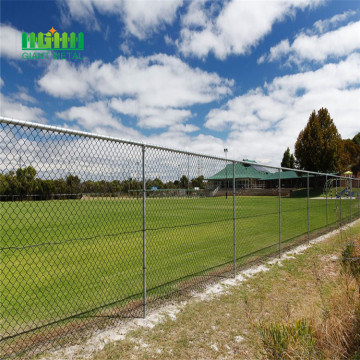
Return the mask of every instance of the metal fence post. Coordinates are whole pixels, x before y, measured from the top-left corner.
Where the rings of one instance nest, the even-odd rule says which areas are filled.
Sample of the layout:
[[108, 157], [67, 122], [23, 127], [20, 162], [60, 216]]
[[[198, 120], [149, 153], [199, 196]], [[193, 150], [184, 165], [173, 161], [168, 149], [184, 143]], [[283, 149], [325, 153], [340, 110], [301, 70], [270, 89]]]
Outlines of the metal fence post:
[[279, 206], [279, 258], [281, 258], [281, 169], [279, 168], [278, 184]]
[[226, 160], [225, 164], [226, 180], [226, 200], [228, 197], [228, 175], [227, 160], [227, 156], [228, 150], [226, 147], [224, 150]]
[[326, 174], [326, 182], [325, 186], [326, 192], [326, 231], [328, 231], [328, 177]]
[[233, 243], [234, 263], [234, 279], [236, 276], [236, 192], [235, 173], [235, 162], [233, 162]]
[[143, 218], [143, 316], [145, 319], [146, 315], [146, 299], [147, 295], [146, 290], [147, 292], [146, 279], [146, 187], [145, 166], [145, 151], [146, 149], [144, 144], [142, 147], [142, 167], [143, 197], [143, 212], [142, 210]]
[[342, 225], [342, 203], [341, 188], [341, 182], [342, 178], [340, 178], [340, 182], [339, 186], [340, 190], [339, 196], [340, 204], [340, 218], [339, 223], [340, 221], [340, 228]]
[[188, 153], [188, 158], [187, 171], [187, 175], [188, 179], [187, 184], [187, 196], [191, 195], [189, 194], [190, 186], [190, 156]]
[[352, 222], [352, 177], [350, 177], [350, 184], [349, 188], [350, 196], [350, 222]]
[[307, 173], [307, 220], [308, 236], [308, 243], [310, 240], [310, 222], [309, 205], [309, 185], [310, 187], [309, 182], [309, 173]]

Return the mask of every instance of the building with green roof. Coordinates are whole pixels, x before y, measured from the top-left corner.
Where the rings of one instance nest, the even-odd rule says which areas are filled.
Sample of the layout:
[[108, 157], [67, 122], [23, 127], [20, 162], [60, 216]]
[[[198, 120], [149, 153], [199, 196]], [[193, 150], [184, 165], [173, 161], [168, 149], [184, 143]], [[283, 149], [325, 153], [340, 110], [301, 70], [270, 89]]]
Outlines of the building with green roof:
[[[215, 188], [224, 189], [233, 187], [233, 170], [235, 170], [235, 184], [236, 189], [247, 189], [252, 188], [256, 189], [275, 188], [278, 186], [279, 174], [278, 170], [267, 168], [257, 165], [255, 161], [250, 161], [254, 164], [249, 164], [235, 163], [235, 169], [233, 167], [233, 163], [226, 165], [226, 167], [214, 175], [205, 179]], [[281, 183], [282, 187], [291, 188], [306, 186], [306, 180], [307, 174], [291, 170], [287, 171], [281, 171], [280, 174]]]

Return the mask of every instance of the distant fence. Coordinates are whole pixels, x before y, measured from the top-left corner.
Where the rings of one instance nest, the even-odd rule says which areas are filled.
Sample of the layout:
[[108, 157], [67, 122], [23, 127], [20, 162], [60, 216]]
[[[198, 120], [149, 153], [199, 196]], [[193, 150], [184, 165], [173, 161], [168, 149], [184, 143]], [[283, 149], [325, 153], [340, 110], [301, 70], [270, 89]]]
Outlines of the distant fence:
[[130, 317], [145, 317], [148, 309], [171, 297], [184, 296], [196, 288], [224, 276], [235, 276], [239, 269], [270, 256], [280, 256], [283, 251], [340, 225], [360, 217], [360, 180], [326, 174], [279, 168], [166, 148], [55, 127], [0, 118], [0, 218], [1, 284], [0, 357], [4, 358], [26, 353], [31, 354], [47, 349], [53, 341], [95, 326], [100, 321]]

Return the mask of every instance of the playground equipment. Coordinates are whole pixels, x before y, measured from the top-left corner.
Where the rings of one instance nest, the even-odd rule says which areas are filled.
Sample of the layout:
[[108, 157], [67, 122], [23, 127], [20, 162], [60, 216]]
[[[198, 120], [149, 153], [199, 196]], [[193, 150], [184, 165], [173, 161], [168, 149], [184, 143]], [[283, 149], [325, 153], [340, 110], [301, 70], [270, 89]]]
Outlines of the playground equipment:
[[[351, 182], [352, 178], [351, 177], [352, 173], [353, 172], [349, 171], [344, 174], [346, 178], [347, 179], [340, 179], [336, 178], [328, 179], [325, 184], [323, 193], [329, 197], [335, 197], [338, 199], [346, 196], [347, 197], [353, 197], [354, 193], [351, 188]], [[344, 183], [345, 181], [345, 186], [343, 185]]]

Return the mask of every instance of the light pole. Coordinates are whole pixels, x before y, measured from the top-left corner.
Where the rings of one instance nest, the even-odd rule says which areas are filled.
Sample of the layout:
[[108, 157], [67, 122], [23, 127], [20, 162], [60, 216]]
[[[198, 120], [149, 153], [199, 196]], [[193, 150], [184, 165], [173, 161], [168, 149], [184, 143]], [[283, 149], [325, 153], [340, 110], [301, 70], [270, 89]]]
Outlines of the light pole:
[[226, 148], [224, 148], [224, 150], [226, 161], [226, 168], [225, 166], [226, 174], [226, 200], [228, 196], [228, 183], [227, 168], [227, 157], [228, 149]]

